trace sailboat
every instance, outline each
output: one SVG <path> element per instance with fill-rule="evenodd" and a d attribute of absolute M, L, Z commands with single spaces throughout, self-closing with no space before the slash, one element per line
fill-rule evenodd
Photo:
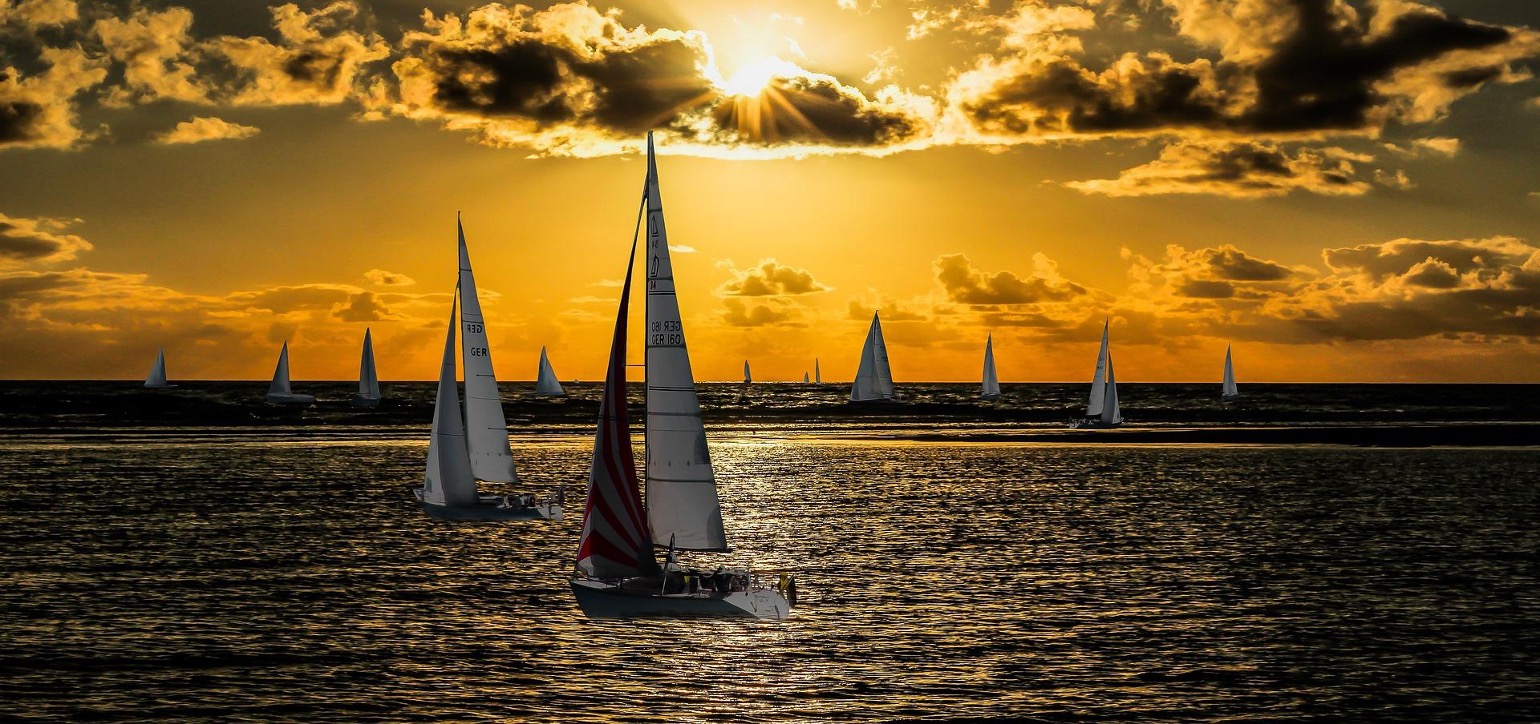
<path fill-rule="evenodd" d="M 378 380 L 372 343 L 371 330 L 366 328 L 361 355 L 358 391 L 352 402 L 352 406 L 372 408 L 378 406 L 381 399 L 381 394 Z"/>
<path fill-rule="evenodd" d="M 582 610 L 591 617 L 672 616 L 733 616 L 778 619 L 787 617 L 795 600 L 795 581 L 783 573 L 776 585 L 762 585 L 746 568 L 719 566 L 713 569 L 688 566 L 677 559 L 677 551 L 728 551 L 726 536 L 679 309 L 662 210 L 652 138 L 649 133 L 646 190 L 638 218 L 645 210 L 647 234 L 646 254 L 645 471 L 645 506 L 633 456 L 626 391 L 628 311 L 637 240 L 634 236 L 623 284 L 595 438 L 583 527 L 571 587 Z M 663 564 L 658 564 L 653 546 L 667 546 Z"/>
<path fill-rule="evenodd" d="M 982 376 L 982 385 L 981 398 L 986 400 L 998 398 L 1001 394 L 992 347 L 992 334 L 986 339 Z"/>
<path fill-rule="evenodd" d="M 1236 400 L 1239 396 L 1238 389 L 1235 378 L 1230 346 L 1227 347 L 1223 372 L 1223 376 L 1221 400 L 1225 401 Z"/>
<path fill-rule="evenodd" d="M 745 359 L 744 364 L 744 384 L 752 384 L 752 374 L 751 376 L 749 361 Z"/>
<path fill-rule="evenodd" d="M 481 311 L 462 226 L 457 222 L 459 241 L 458 316 L 453 301 L 439 383 L 424 486 L 413 491 L 428 516 L 448 520 L 500 520 L 542 518 L 561 519 L 562 489 L 553 500 L 537 501 L 533 494 L 499 495 L 478 493 L 477 479 L 494 482 L 518 482 Z M 462 348 L 465 377 L 465 400 L 463 422 L 455 373 L 455 330 L 458 325 L 464 331 Z"/>
<path fill-rule="evenodd" d="M 852 385 L 849 400 L 853 402 L 888 402 L 895 401 L 895 390 L 885 344 L 878 315 L 875 311 L 863 347 L 856 377 Z"/>
<path fill-rule="evenodd" d="M 821 370 L 818 358 L 815 358 L 814 383 L 822 385 L 821 376 Z"/>
<path fill-rule="evenodd" d="M 809 373 L 805 372 L 804 371 L 803 384 L 808 384 L 810 381 Z"/>
<path fill-rule="evenodd" d="M 565 392 L 558 379 L 548 358 L 546 349 L 543 345 L 540 355 L 535 390 L 536 394 L 546 396 L 565 396 Z"/>
<path fill-rule="evenodd" d="M 163 348 L 160 348 L 155 362 L 144 383 L 144 387 L 155 389 L 167 389 L 177 387 L 175 385 L 168 383 L 165 365 L 165 357 Z"/>
<path fill-rule="evenodd" d="M 267 400 L 272 403 L 281 405 L 302 407 L 314 404 L 316 399 L 313 395 L 297 394 L 293 393 L 291 388 L 287 342 L 285 341 L 282 347 L 271 384 L 267 396 Z"/>
<path fill-rule="evenodd" d="M 1071 423 L 1076 427 L 1101 428 L 1117 427 L 1123 420 L 1118 402 L 1113 362 L 1110 353 L 1108 330 L 1108 323 L 1104 322 L 1104 328 L 1086 413 L 1084 417 Z"/>

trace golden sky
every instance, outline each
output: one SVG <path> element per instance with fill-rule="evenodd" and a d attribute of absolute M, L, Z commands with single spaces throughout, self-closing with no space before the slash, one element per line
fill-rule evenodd
<path fill-rule="evenodd" d="M 500 380 L 531 380 L 543 345 L 562 379 L 601 376 L 645 169 L 638 152 L 649 129 L 658 133 L 660 177 L 687 335 L 698 380 L 736 380 L 747 357 L 758 380 L 798 380 L 820 358 L 826 381 L 851 378 L 872 310 L 880 309 L 897 381 L 978 380 L 984 338 L 992 332 L 1002 382 L 1089 380 L 1103 319 L 1110 319 L 1120 381 L 1215 381 L 1228 344 L 1241 381 L 1540 381 L 1540 30 L 1540 6 L 1528 0 L 799 0 L 504 4 L 442 0 L 202 1 L 0 0 L 0 378 L 142 378 L 162 345 L 173 379 L 267 379 L 281 341 L 290 341 L 294 379 L 352 379 L 365 327 L 371 327 L 383 380 L 433 378 L 455 276 L 455 212 L 462 212 Z"/>

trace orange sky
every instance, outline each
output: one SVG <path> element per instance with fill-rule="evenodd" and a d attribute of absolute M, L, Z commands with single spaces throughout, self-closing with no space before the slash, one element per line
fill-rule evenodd
<path fill-rule="evenodd" d="M 261 4 L 0 0 L 0 378 L 141 378 L 163 345 L 173 379 L 267 379 L 281 341 L 290 340 L 294 379 L 351 379 L 365 326 L 373 329 L 382 379 L 429 379 L 435 374 L 455 268 L 455 212 L 462 211 L 500 380 L 530 380 L 542 344 L 563 380 L 601 375 L 644 170 L 636 151 L 649 128 L 658 132 L 662 189 L 694 369 L 699 380 L 738 379 L 746 357 L 761 380 L 799 380 L 819 357 L 826 381 L 851 378 L 871 311 L 880 308 L 897 380 L 977 380 L 985 336 L 993 331 L 1001 381 L 1088 380 L 1103 318 L 1110 319 L 1120 381 L 1217 380 L 1225 346 L 1233 344 L 1240 381 L 1540 381 L 1540 89 L 1530 75 L 1540 52 L 1540 10 L 1523 0 L 1422 3 L 1409 0 L 1222 0 L 957 2 L 837 0 L 508 5 L 390 0 Z"/>

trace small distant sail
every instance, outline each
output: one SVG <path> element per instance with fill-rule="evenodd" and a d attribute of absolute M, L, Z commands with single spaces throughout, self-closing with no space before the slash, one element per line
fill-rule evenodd
<path fill-rule="evenodd" d="M 748 360 L 745 360 L 743 372 L 744 376 L 744 384 L 752 384 L 752 376 L 750 370 L 750 365 Z"/>
<path fill-rule="evenodd" d="M 287 342 L 284 341 L 268 393 L 269 397 L 279 396 L 284 397 L 293 396 L 290 382 L 289 359 L 287 348 Z"/>
<path fill-rule="evenodd" d="M 1098 418 L 1102 416 L 1106 392 L 1107 369 L 1109 362 L 1109 351 L 1108 322 L 1104 322 L 1104 328 L 1089 397 L 1086 418 Z"/>
<path fill-rule="evenodd" d="M 378 403 L 381 397 L 372 343 L 371 330 L 367 328 L 362 347 L 358 388 L 358 392 L 354 399 L 354 404 L 372 406 Z"/>
<path fill-rule="evenodd" d="M 878 314 L 875 312 L 862 349 L 862 353 L 855 381 L 853 383 L 849 399 L 853 402 L 888 400 L 893 399 L 895 390 L 885 344 Z"/>
<path fill-rule="evenodd" d="M 987 399 L 999 397 L 1001 393 L 992 348 L 992 334 L 987 338 L 983 364 L 981 397 Z"/>
<path fill-rule="evenodd" d="M 546 349 L 543 345 L 540 355 L 535 390 L 536 394 L 548 396 L 564 396 L 565 392 L 558 379 L 548 358 Z"/>
<path fill-rule="evenodd" d="M 821 384 L 821 371 L 818 358 L 815 358 L 815 362 L 814 379 L 815 384 Z"/>
<path fill-rule="evenodd" d="M 1222 395 L 1222 399 L 1233 399 L 1239 396 L 1238 389 L 1235 379 L 1231 351 L 1227 345 L 1226 355 L 1223 372 Z"/>
<path fill-rule="evenodd" d="M 453 301 L 438 385 L 423 487 L 423 502 L 434 505 L 475 506 L 479 500 L 475 477 L 472 472 L 464 427 L 462 422 L 455 362 L 455 329 L 457 325 L 455 304 Z"/>
<path fill-rule="evenodd" d="M 157 358 L 151 370 L 144 383 L 144 387 L 149 388 L 170 388 L 175 386 L 168 383 L 165 365 L 165 357 L 163 348 L 160 348 Z"/>
<path fill-rule="evenodd" d="M 804 384 L 808 384 L 810 382 L 810 378 L 808 372 L 804 372 L 803 382 Z"/>

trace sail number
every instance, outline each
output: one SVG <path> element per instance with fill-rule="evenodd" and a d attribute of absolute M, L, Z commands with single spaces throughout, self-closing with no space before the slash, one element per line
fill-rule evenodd
<path fill-rule="evenodd" d="M 467 350 L 467 354 L 472 357 L 483 357 L 488 356 L 488 352 L 487 348 L 477 347 L 472 347 Z"/>
<path fill-rule="evenodd" d="M 648 343 L 650 346 L 677 345 L 684 344 L 681 321 L 675 320 L 666 320 L 664 321 L 654 321 L 650 323 Z"/>
<path fill-rule="evenodd" d="M 466 333 L 482 333 L 484 330 L 483 325 L 478 323 L 472 323 L 468 322 L 464 324 Z"/>

